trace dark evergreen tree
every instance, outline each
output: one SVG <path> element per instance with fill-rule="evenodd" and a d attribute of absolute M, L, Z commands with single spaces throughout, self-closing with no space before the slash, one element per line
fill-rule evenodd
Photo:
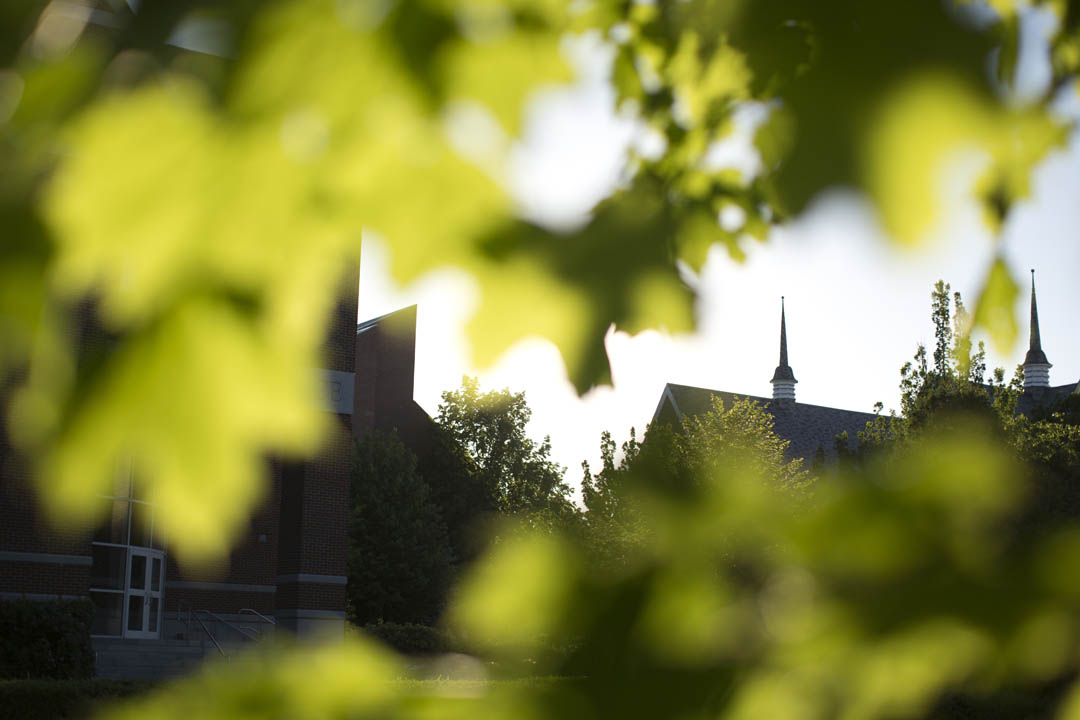
<path fill-rule="evenodd" d="M 416 457 L 393 435 L 370 433 L 357 443 L 352 476 L 348 558 L 348 605 L 351 622 L 361 625 L 377 621 L 431 623 L 438 617 L 445 602 L 450 578 L 450 550 L 445 526 L 428 487 L 418 473 Z"/>
<path fill-rule="evenodd" d="M 436 423 L 432 427 L 432 442 L 426 454 L 420 459 L 419 470 L 431 490 L 432 501 L 438 506 L 447 529 L 452 564 L 461 565 L 474 559 L 484 547 L 484 521 L 496 512 L 495 505 L 474 460 L 468 454 L 465 447 L 446 429 Z"/>

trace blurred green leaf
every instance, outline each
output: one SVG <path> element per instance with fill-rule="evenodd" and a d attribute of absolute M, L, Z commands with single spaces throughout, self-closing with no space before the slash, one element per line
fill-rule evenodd
<path fill-rule="evenodd" d="M 563 624 L 569 616 L 578 572 L 573 549 L 556 537 L 537 535 L 514 535 L 494 548 L 487 560 L 476 568 L 463 582 L 448 617 L 449 625 L 472 645 L 488 652 L 518 657 L 538 652 L 545 647 L 545 643 L 565 630 Z"/>
<path fill-rule="evenodd" d="M 1005 263 L 1000 258 L 993 263 L 988 275 L 974 313 L 974 321 L 977 326 L 985 327 L 989 331 L 991 340 L 999 352 L 1007 352 L 1013 347 L 1019 332 L 1014 312 L 1015 302 L 1019 295 L 1019 289 L 1013 280 Z"/>

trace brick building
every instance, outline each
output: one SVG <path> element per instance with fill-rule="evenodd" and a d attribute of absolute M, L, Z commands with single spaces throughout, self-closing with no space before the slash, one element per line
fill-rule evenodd
<path fill-rule="evenodd" d="M 415 305 L 357 324 L 355 345 L 356 375 L 353 428 L 358 438 L 368 431 L 396 432 L 401 441 L 419 457 L 423 457 L 430 448 L 433 421 L 414 400 L 415 348 L 417 309 Z"/>
<path fill-rule="evenodd" d="M 320 370 L 327 384 L 327 409 L 335 418 L 333 434 L 318 456 L 301 463 L 268 459 L 269 490 L 231 553 L 214 576 L 187 577 L 171 557 L 167 543 L 154 531 L 154 507 L 138 496 L 127 473 L 119 472 L 112 495 L 100 497 L 107 520 L 95 529 L 55 528 L 42 522 L 28 467 L 12 448 L 5 428 L 0 428 L 0 599 L 90 598 L 97 610 L 92 630 L 96 644 L 106 639 L 173 640 L 190 624 L 193 613 L 208 622 L 259 622 L 307 635 L 342 635 L 345 616 L 347 502 L 352 458 L 356 344 L 357 277 L 355 272 L 333 315 L 323 353 L 327 367 Z M 79 315 L 77 344 L 81 352 L 94 344 L 107 352 L 108 340 L 94 331 L 89 309 Z"/>

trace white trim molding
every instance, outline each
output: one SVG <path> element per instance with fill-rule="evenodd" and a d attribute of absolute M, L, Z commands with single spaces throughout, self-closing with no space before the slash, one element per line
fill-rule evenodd
<path fill-rule="evenodd" d="M 5 551 L 0 551 L 0 562 L 16 562 L 46 564 L 80 566 L 90 567 L 93 562 L 92 556 L 27 552 Z"/>
<path fill-rule="evenodd" d="M 346 611 L 326 610 L 295 609 L 280 609 L 275 612 L 275 616 L 279 618 L 298 619 L 321 619 L 346 620 Z"/>
<path fill-rule="evenodd" d="M 276 580 L 278 584 L 304 583 L 313 584 L 340 585 L 346 585 L 348 581 L 347 576 L 328 575 L 304 573 L 294 573 L 292 574 L 284 574 L 277 576 Z"/>
<path fill-rule="evenodd" d="M 1024 380 L 1023 385 L 1024 389 L 1050 387 L 1049 375 L 1049 371 L 1052 365 L 1048 363 L 1030 363 L 1023 365 L 1024 375 Z"/>
<path fill-rule="evenodd" d="M 61 595 L 56 594 L 34 593 L 4 592 L 0 592 L 0 600 L 24 600 L 40 602 L 43 601 L 68 600 L 88 600 L 88 595 L 69 595 L 65 594 Z"/>
<path fill-rule="evenodd" d="M 661 399 L 652 417 L 652 422 L 657 421 L 663 409 L 665 402 L 670 402 L 673 409 L 679 422 L 684 420 L 683 416 L 671 390 L 670 384 L 665 386 Z"/>

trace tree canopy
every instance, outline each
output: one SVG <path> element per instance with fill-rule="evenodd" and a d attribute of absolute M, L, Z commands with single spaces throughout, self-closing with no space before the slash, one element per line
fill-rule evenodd
<path fill-rule="evenodd" d="M 222 554 L 260 491 L 261 459 L 266 452 L 309 454 L 323 436 L 318 390 L 310 375 L 343 269 L 356 260 L 363 228 L 386 238 L 398 281 L 447 265 L 461 266 L 477 280 L 482 299 L 469 328 L 478 362 L 487 364 L 516 339 L 537 334 L 556 342 L 579 392 L 609 378 L 602 338 L 609 328 L 688 330 L 694 293 L 678 276 L 679 262 L 700 269 L 708 247 L 719 242 L 738 258 L 744 238 L 763 238 L 826 188 L 841 185 L 863 190 L 898 243 L 914 243 L 942 217 L 936 177 L 958 148 L 981 150 L 987 159 L 971 190 L 995 230 L 1030 191 L 1031 170 L 1065 140 L 1073 125 L 1049 109 L 1058 94 L 1073 92 L 1080 55 L 1080 10 L 1069 0 L 1036 2 L 1057 20 L 1049 39 L 1052 79 L 1043 94 L 1023 106 L 1012 101 L 1020 33 L 1021 1 L 865 3 L 856 0 L 641 3 L 618 0 L 503 2 L 278 0 L 268 3 L 176 0 L 165 9 L 103 0 L 90 9 L 61 1 L 27 0 L 4 5 L 0 38 L 0 156 L 7 171 L 0 192 L 0 220 L 7 230 L 0 266 L 0 371 L 20 370 L 4 402 L 20 447 L 33 459 L 52 508 L 82 517 L 120 458 L 133 460 L 186 558 Z M 564 233 L 520 219 L 497 176 L 521 125 L 524 101 L 536 88 L 571 77 L 559 47 L 565 33 L 594 32 L 615 51 L 612 75 L 620 111 L 655 132 L 663 147 L 655 157 L 628 152 L 623 184 L 596 206 L 584 227 Z M 992 265 L 972 316 L 1003 347 L 1017 336 L 1011 304 L 1018 291 L 1003 258 Z M 117 347 L 102 363 L 79 368 L 64 320 L 69 305 L 92 296 Z M 737 112 L 757 107 L 766 118 L 753 132 L 761 169 L 751 177 L 705 162 L 709 147 L 730 134 Z M 461 128 L 484 127 L 491 153 L 478 157 Z M 721 228 L 716 215 L 729 207 L 744 219 L 738 228 Z M 150 401 L 163 411 L 151 423 L 140 410 Z M 264 389 L 257 400 L 240 389 L 251 382 Z M 209 510 L 186 499 L 207 497 Z"/>
<path fill-rule="evenodd" d="M 474 276 L 481 298 L 470 328 L 476 359 L 485 364 L 517 339 L 538 335 L 556 342 L 579 392 L 609 378 L 603 340 L 608 329 L 690 328 L 694 295 L 679 268 L 699 268 L 717 242 L 738 258 L 746 238 L 763 238 L 829 187 L 862 191 L 897 244 L 917 243 L 943 216 L 939 177 L 958 150 L 977 150 L 984 163 L 968 190 L 995 233 L 1031 191 L 1031 172 L 1068 137 L 1076 122 L 1051 112 L 1057 98 L 1075 92 L 1080 59 L 1080 4 L 1074 0 L 970 1 L 760 0 L 640 2 L 621 0 L 280 0 L 264 3 L 21 0 L 0 5 L 0 328 L 4 404 L 15 443 L 34 461 L 43 494 L 56 512 L 86 518 L 120 460 L 131 460 L 184 562 L 222 554 L 258 496 L 265 453 L 296 456 L 314 452 L 325 430 L 313 369 L 339 283 L 369 228 L 386 237 L 399 281 L 451 264 Z M 244 660 L 161 690 L 116 717 L 497 716 L 880 718 L 1027 712 L 1015 699 L 1037 697 L 1040 713 L 1077 717 L 1080 536 L 1074 522 L 1035 526 L 1015 522 L 1024 495 L 1023 469 L 995 434 L 957 425 L 923 436 L 817 490 L 804 511 L 791 514 L 780 489 L 733 474 L 729 483 L 698 483 L 703 492 L 656 497 L 652 559 L 618 575 L 600 573 L 553 532 L 500 542 L 457 592 L 448 620 L 490 658 L 532 661 L 537 671 L 577 679 L 564 684 L 505 684 L 472 698 L 418 697 L 400 689 L 401 662 L 361 643 Z M 662 139 L 656 155 L 627 154 L 622 182 L 576 230 L 556 231 L 520 217 L 498 178 L 531 91 L 570 76 L 558 45 L 571 32 L 593 32 L 612 47 L 618 108 Z M 1036 99 L 1020 104 L 1014 94 L 1022 10 L 1032 3 L 1051 15 L 1049 82 Z M 1016 340 L 1016 284 L 1001 253 L 991 264 L 971 317 L 1002 348 Z M 750 177 L 705 160 L 747 107 L 765 116 L 753 132 L 761 168 Z M 96 364 L 79 363 L 66 322 L 71 307 L 93 300 L 115 350 Z M 530 505 L 509 483 L 494 500 Z M 734 230 L 716 221 L 728 207 L 743 220 Z M 573 644 L 570 655 L 545 655 L 552 640 Z M 474 152 L 477 123 L 491 155 Z"/>
<path fill-rule="evenodd" d="M 527 426 L 532 414 L 523 392 L 513 393 L 507 389 L 482 392 L 477 379 L 465 377 L 461 389 L 443 392 L 436 423 L 459 448 L 472 464 L 474 480 L 484 491 L 486 503 L 476 510 L 494 512 L 505 515 L 546 516 L 553 519 L 572 517 L 576 511 L 570 499 L 572 490 L 564 481 L 565 470 L 551 459 L 550 441 L 546 438 L 539 445 L 527 435 Z"/>
<path fill-rule="evenodd" d="M 715 396 L 710 411 L 684 419 L 677 428 L 664 424 L 650 424 L 640 442 L 632 429 L 630 439 L 617 448 L 609 432 L 601 437 L 601 467 L 595 474 L 583 463 L 582 495 L 585 507 L 583 541 L 588 551 L 607 564 L 621 565 L 648 555 L 647 545 L 655 539 L 654 508 L 650 507 L 660 497 L 671 496 L 687 502 L 710 495 L 710 485 L 747 480 L 760 483 L 786 494 L 785 502 L 794 507 L 812 480 L 801 459 L 787 459 L 788 442 L 774 433 L 772 416 L 765 407 L 747 398 L 738 399 L 728 408 Z"/>

